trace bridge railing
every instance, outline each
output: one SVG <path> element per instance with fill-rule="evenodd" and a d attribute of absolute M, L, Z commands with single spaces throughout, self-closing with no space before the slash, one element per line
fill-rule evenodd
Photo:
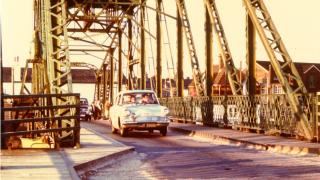
<path fill-rule="evenodd" d="M 267 95 L 245 96 L 224 96 L 202 97 L 185 97 L 163 98 L 159 101 L 170 109 L 170 113 L 169 114 L 170 118 L 179 122 L 192 123 L 201 122 L 206 125 L 210 125 L 222 127 L 228 127 L 236 129 L 245 129 L 249 131 L 263 132 L 269 134 L 284 134 L 293 136 L 297 135 L 301 135 L 297 125 L 298 121 L 295 116 L 291 108 L 288 100 L 285 94 L 280 94 L 276 95 Z M 312 94 L 298 95 L 299 102 L 302 110 L 304 111 L 308 118 L 314 134 L 319 134 L 320 93 L 317 94 L 313 93 Z"/>
<path fill-rule="evenodd" d="M 2 95 L 1 100 L 2 105 L 1 112 L 1 139 L 2 141 L 1 148 L 23 148 L 23 140 L 29 143 L 25 143 L 28 148 L 39 147 L 39 144 L 47 144 L 50 149 L 52 144 L 55 147 L 59 147 L 62 142 L 72 146 L 76 145 L 80 147 L 80 94 L 75 94 L 50 94 L 28 95 Z M 53 100 L 58 101 L 63 99 L 68 103 L 59 105 L 47 105 Z M 18 147 L 13 147 L 15 143 Z M 47 147 L 42 145 L 41 147 Z"/>

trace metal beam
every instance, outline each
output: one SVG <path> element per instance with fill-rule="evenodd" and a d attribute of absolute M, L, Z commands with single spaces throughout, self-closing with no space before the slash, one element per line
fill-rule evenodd
<path fill-rule="evenodd" d="M 207 8 L 214 30 L 216 38 L 218 43 L 218 47 L 226 70 L 232 92 L 235 95 L 241 95 L 242 91 L 241 82 L 239 81 L 238 72 L 234 64 L 233 59 L 231 53 L 222 24 L 215 1 L 216 0 L 204 0 L 204 2 Z"/>
<path fill-rule="evenodd" d="M 122 74 L 123 76 L 122 72 L 123 74 L 122 69 L 122 33 L 120 30 L 118 33 L 118 91 L 120 92 L 122 89 L 122 81 L 123 77 Z"/>
<path fill-rule="evenodd" d="M 107 95 L 106 97 L 107 85 L 108 80 L 109 82 L 107 75 L 107 64 L 103 64 L 103 69 L 102 84 L 102 102 L 105 103 L 106 101 L 106 99 Z M 97 98 L 100 100 L 101 97 Z M 100 90 L 99 91 L 100 93 Z"/>
<path fill-rule="evenodd" d="M 206 44 L 205 48 L 206 60 L 206 88 L 207 96 L 212 96 L 213 77 L 213 54 L 212 50 L 213 48 L 212 41 L 213 43 L 213 38 L 212 25 L 208 9 L 206 7 L 205 10 L 205 18 L 206 16 L 205 22 L 205 26 Z"/>
<path fill-rule="evenodd" d="M 145 63 L 146 59 L 145 44 L 145 30 L 144 25 L 145 11 L 145 7 L 143 6 L 141 6 L 140 23 L 141 27 L 142 27 L 140 31 L 141 45 L 140 62 L 141 75 L 140 84 L 140 89 L 146 89 L 146 76 Z M 144 0 L 143 3 L 145 2 Z"/>
<path fill-rule="evenodd" d="M 250 96 L 254 96 L 256 93 L 256 51 L 255 42 L 256 34 L 255 29 L 253 25 L 253 23 L 249 15 L 247 13 L 246 18 L 246 34 L 247 40 L 246 44 L 247 50 L 247 57 L 246 61 L 248 69 L 248 93 Z"/>
<path fill-rule="evenodd" d="M 114 53 L 114 49 L 109 50 L 111 51 L 110 54 L 111 52 L 110 67 L 110 78 L 109 82 L 110 80 L 109 93 L 109 102 L 113 102 L 114 86 L 114 55 L 113 57 Z M 104 102 L 105 104 L 105 101 Z"/>
<path fill-rule="evenodd" d="M 133 36 L 132 28 L 133 28 L 132 20 L 130 19 L 127 20 L 128 28 L 128 62 L 128 66 L 133 59 L 133 51 L 132 53 L 133 48 L 133 44 L 132 40 Z M 130 90 L 134 89 L 133 80 L 133 66 L 129 66 L 128 79 L 128 86 Z M 131 15 L 133 15 L 133 10 L 131 7 L 130 10 L 127 12 Z"/>
<path fill-rule="evenodd" d="M 187 13 L 187 9 L 184 0 L 176 0 L 176 2 L 178 9 L 179 15 L 181 19 L 184 31 L 185 37 L 187 42 L 188 52 L 190 56 L 191 65 L 193 73 L 193 79 L 195 84 L 196 90 L 198 96 L 205 96 L 205 91 L 203 83 L 201 71 L 200 70 L 198 58 L 196 53 L 195 44 L 193 38 L 192 32 L 191 31 L 191 27 Z"/>
<path fill-rule="evenodd" d="M 177 7 L 177 20 L 176 24 L 177 28 L 177 79 L 176 77 L 177 83 L 177 96 L 179 97 L 183 97 L 184 84 L 183 69 L 183 32 L 182 23 L 178 9 Z"/>
<path fill-rule="evenodd" d="M 161 53 L 162 55 L 162 50 L 161 46 L 162 46 L 161 25 L 161 15 L 162 14 L 158 13 L 156 15 L 156 38 L 157 36 L 156 43 L 157 49 L 156 66 L 156 87 L 157 95 L 160 99 L 162 96 L 162 68 L 161 66 L 162 60 Z M 157 2 L 156 6 L 158 11 L 161 11 L 161 8 L 162 0 L 157 0 Z"/>
<path fill-rule="evenodd" d="M 303 83 L 303 82 L 282 40 L 270 15 L 266 6 L 262 0 L 243 0 L 245 7 L 261 40 L 270 59 L 271 64 L 286 94 L 293 112 L 298 120 L 298 126 L 301 126 L 304 135 L 306 139 L 311 140 L 314 138 L 314 132 L 312 131 L 310 123 L 306 113 L 304 111 L 301 106 L 298 98 L 297 93 L 306 94 L 307 90 Z M 291 84 L 290 79 L 292 79 L 292 83 Z"/>

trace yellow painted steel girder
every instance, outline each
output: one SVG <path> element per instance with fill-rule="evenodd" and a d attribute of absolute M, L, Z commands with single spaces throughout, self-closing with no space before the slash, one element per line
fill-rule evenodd
<path fill-rule="evenodd" d="M 196 52 L 195 46 L 193 38 L 191 31 L 191 28 L 187 13 L 187 11 L 184 0 L 176 0 L 176 2 L 178 10 L 182 23 L 182 25 L 187 42 L 188 47 L 188 51 L 191 59 L 191 65 L 193 73 L 193 77 L 197 93 L 198 96 L 205 96 L 205 91 L 201 75 L 198 58 Z"/>
<path fill-rule="evenodd" d="M 292 109 L 296 116 L 300 121 L 301 126 L 305 137 L 310 140 L 314 138 L 313 132 L 312 132 L 309 120 L 304 112 L 301 107 L 297 95 L 299 93 L 304 94 L 308 93 L 295 66 L 285 47 L 280 35 L 277 30 L 265 5 L 263 0 L 243 0 L 246 9 L 255 27 L 266 50 L 271 62 L 271 64 L 284 90 L 288 97 Z"/>
<path fill-rule="evenodd" d="M 208 10 L 211 21 L 213 25 L 214 31 L 218 41 L 218 44 L 222 60 L 226 69 L 229 82 L 233 94 L 236 95 L 242 95 L 242 88 L 240 80 L 238 76 L 238 71 L 234 65 L 233 59 L 231 53 L 226 37 L 224 29 L 222 25 L 221 21 L 215 2 L 215 0 L 204 0 L 205 5 Z"/>

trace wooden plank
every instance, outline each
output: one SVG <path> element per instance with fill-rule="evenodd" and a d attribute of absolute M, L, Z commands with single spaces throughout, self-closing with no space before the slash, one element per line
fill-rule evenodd
<path fill-rule="evenodd" d="M 67 128 L 56 128 L 50 129 L 34 130 L 26 131 L 10 132 L 5 132 L 1 133 L 1 136 L 13 136 L 17 135 L 32 134 L 42 133 L 53 132 L 69 131 L 72 130 L 80 130 L 80 127 L 71 127 Z"/>
<path fill-rule="evenodd" d="M 57 121 L 68 119 L 76 119 L 80 118 L 79 114 L 78 116 L 69 116 L 53 117 L 49 117 L 33 118 L 17 119 L 6 119 L 1 121 L 1 124 L 20 123 L 29 122 L 42 122 L 52 120 L 59 120 Z"/>

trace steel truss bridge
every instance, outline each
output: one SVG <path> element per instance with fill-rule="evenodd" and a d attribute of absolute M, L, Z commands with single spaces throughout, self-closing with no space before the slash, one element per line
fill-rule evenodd
<path fill-rule="evenodd" d="M 91 68 L 96 74 L 95 98 L 105 104 L 113 101 L 114 94 L 124 89 L 122 85 L 126 84 L 126 89 L 147 89 L 146 83 L 149 79 L 151 89 L 155 90 L 162 103 L 169 107 L 173 118 L 183 121 L 200 122 L 206 125 L 230 126 L 240 128 L 247 128 L 267 132 L 275 131 L 279 133 L 302 136 L 306 139 L 319 141 L 319 109 L 320 95 L 308 93 L 279 33 L 263 0 L 243 0 L 243 4 L 246 11 L 246 21 L 247 57 L 246 61 L 248 69 L 247 77 L 248 94 L 244 94 L 238 70 L 234 65 L 234 61 L 215 0 L 205 0 L 198 2 L 205 7 L 205 30 L 203 34 L 206 40 L 205 69 L 200 70 L 199 61 L 189 20 L 188 11 L 194 10 L 186 7 L 185 0 L 169 0 L 174 5 L 175 15 L 166 11 L 168 1 L 158 0 L 34 0 L 34 58 L 27 61 L 26 67 L 32 65 L 32 89 L 27 89 L 23 81 L 20 94 L 67 94 L 73 92 L 72 86 L 71 67 Z M 256 54 L 255 39 L 261 40 L 266 51 L 273 69 L 284 90 L 285 95 L 257 95 L 255 75 Z M 212 96 L 213 74 L 213 39 L 215 35 L 220 56 L 225 67 L 228 80 L 233 96 Z M 184 51 L 187 51 L 197 97 L 183 97 L 184 80 L 183 75 Z M 61 117 L 61 127 L 69 127 L 75 124 L 63 116 L 73 116 L 76 110 L 66 108 L 63 110 L 54 110 L 46 114 L 47 118 Z M 56 96 L 50 96 L 40 104 L 44 106 L 60 106 L 73 104 L 74 98 L 60 98 Z M 170 97 L 162 98 L 163 90 L 163 72 L 165 68 L 168 72 L 170 90 Z M 168 20 L 176 25 L 176 44 L 170 42 L 168 27 Z M 154 71 L 154 79 L 146 75 Z M 95 67 L 93 61 L 99 62 L 100 66 Z M 62 132 L 59 137 L 64 137 Z M 167 67 L 161 67 L 166 63 Z"/>

